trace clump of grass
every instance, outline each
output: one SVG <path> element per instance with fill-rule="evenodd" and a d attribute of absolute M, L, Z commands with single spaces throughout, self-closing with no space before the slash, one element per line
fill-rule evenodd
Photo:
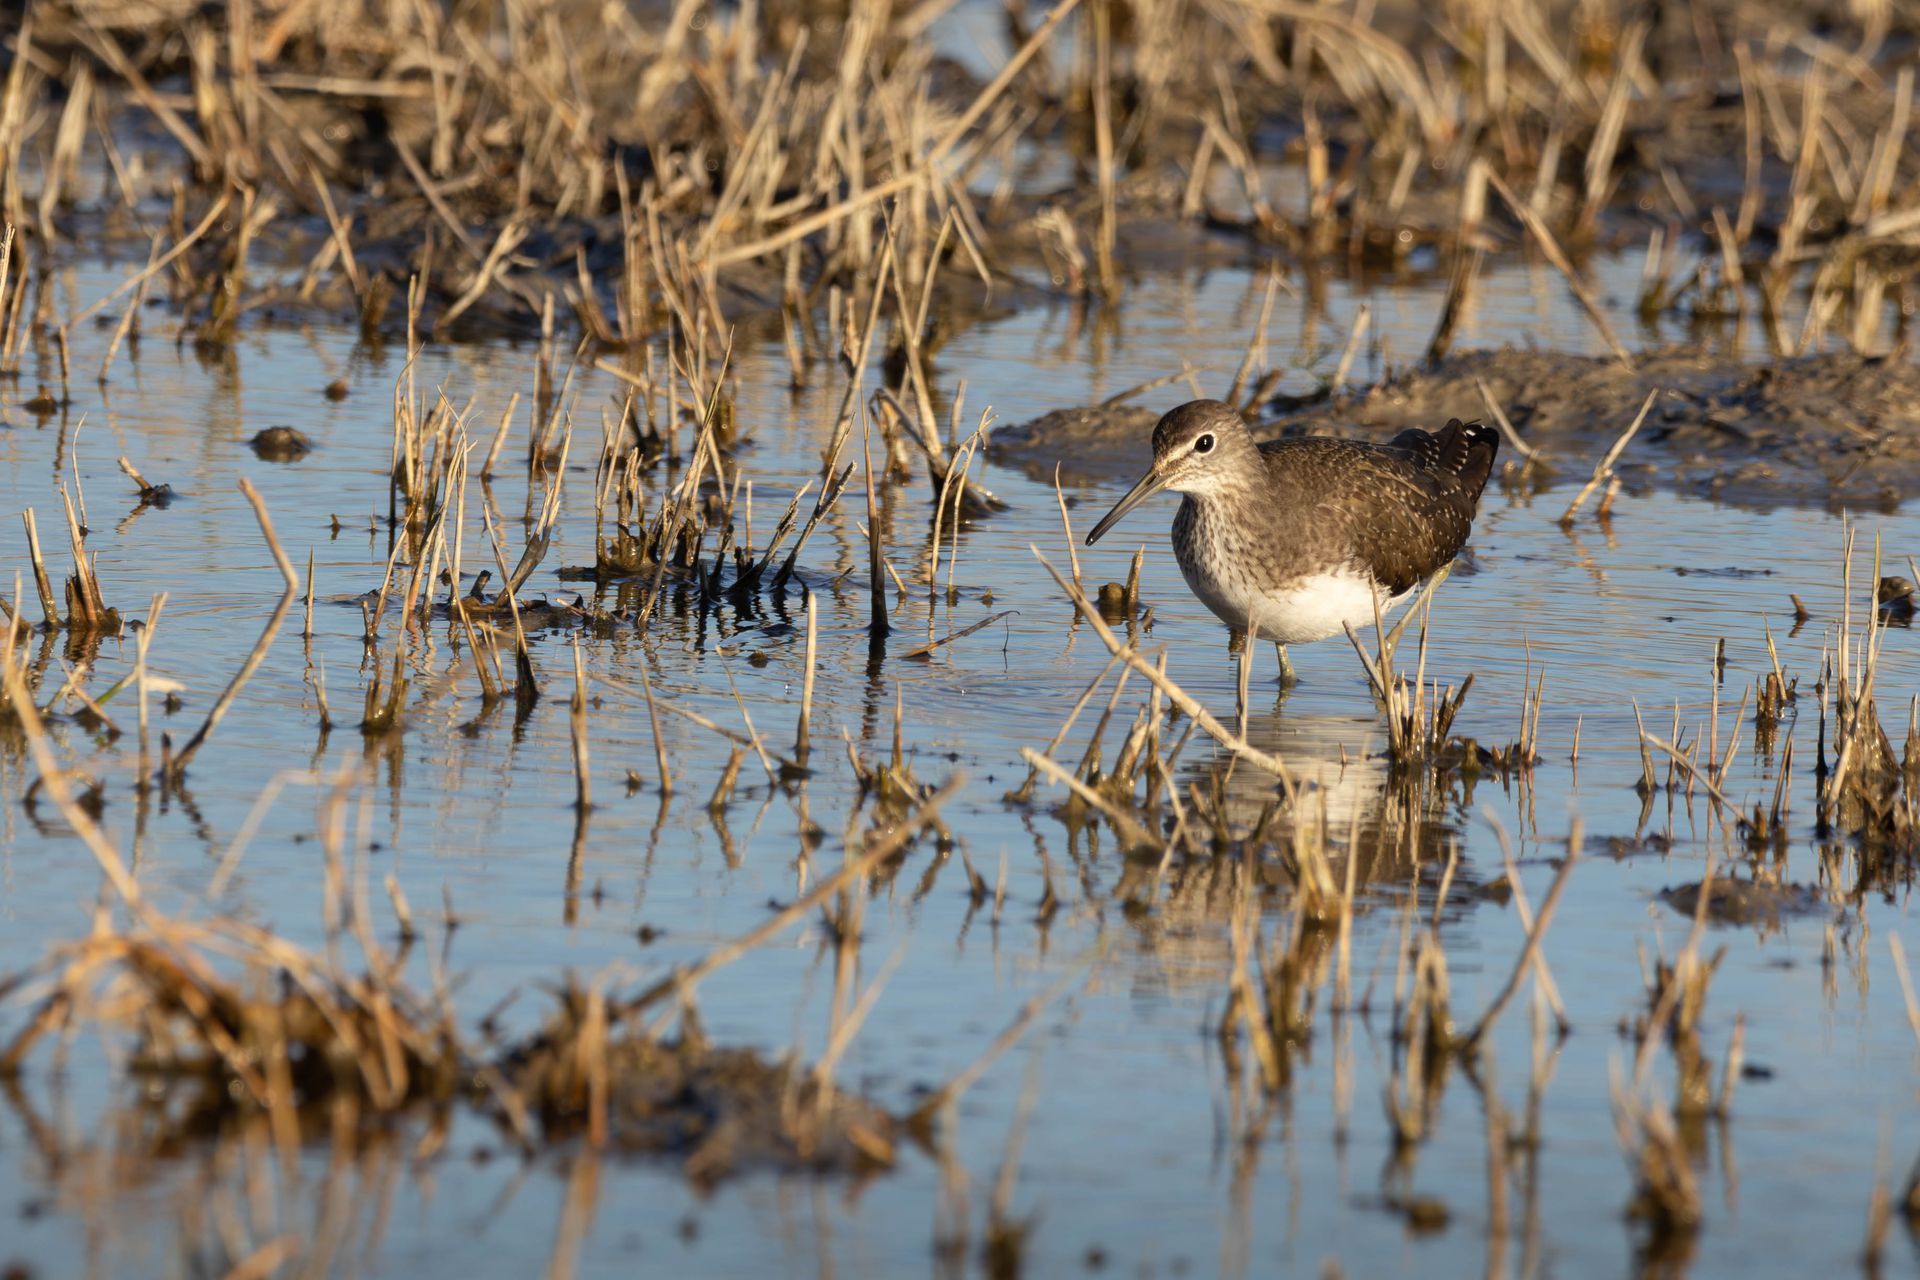
<path fill-rule="evenodd" d="M 561 1143 L 579 1135 L 601 1149 L 677 1156 L 690 1179 L 707 1185 L 744 1168 L 783 1166 L 859 1171 L 890 1167 L 896 1121 L 877 1106 L 749 1051 L 710 1046 L 687 1013 L 679 1040 L 663 1040 L 635 1021 L 633 1013 L 598 988 L 562 987 L 541 1029 L 492 1048 L 466 1043 L 448 1005 L 411 996 L 394 980 L 391 959 L 373 947 L 369 974 L 357 978 L 265 931 L 229 921 L 191 923 L 148 914 L 139 928 L 96 935 L 71 948 L 49 978 L 53 991 L 0 1053 L 0 1071 L 12 1075 L 43 1036 L 79 1022 L 114 1020 L 113 1010 L 136 1010 L 131 1067 L 169 1100 L 168 1123 L 178 1137 L 222 1132 L 256 1109 L 272 1118 L 275 1138 L 291 1150 L 310 1133 L 325 1133 L 331 1110 L 349 1099 L 369 1119 L 462 1101 L 492 1115 L 527 1144 Z M 240 957 L 242 973 L 229 977 L 213 956 Z"/>
<path fill-rule="evenodd" d="M 1831 768 L 1827 766 L 1824 748 L 1819 762 L 1820 784 L 1817 794 L 1817 821 L 1823 833 L 1836 827 L 1860 840 L 1869 851 L 1897 856 L 1911 848 L 1920 798 L 1907 786 L 1907 773 L 1881 725 L 1875 696 L 1880 656 L 1887 628 L 1877 622 L 1873 598 L 1866 600 L 1864 635 L 1856 627 L 1852 595 L 1854 535 L 1849 529 L 1843 554 L 1843 607 L 1831 665 Z M 1875 590 L 1880 579 L 1880 552 L 1877 539 L 1869 591 Z M 1823 698 L 1822 718 L 1823 746 L 1828 742 L 1826 703 Z"/>
<path fill-rule="evenodd" d="M 1389 757 L 1399 769 L 1410 770 L 1440 763 L 1452 741 L 1452 726 L 1474 682 L 1471 673 L 1456 687 L 1426 680 L 1426 672 L 1432 596 L 1450 572 L 1445 567 L 1430 579 L 1401 622 L 1389 633 L 1376 616 L 1377 652 L 1369 654 L 1352 628 L 1347 628 L 1347 637 L 1361 661 L 1374 694 L 1387 719 Z M 1521 743 L 1511 752 L 1489 753 L 1486 759 L 1501 765 L 1515 764 L 1529 766 L 1534 762 L 1533 734 L 1537 732 L 1537 711 L 1530 717 L 1523 714 Z M 1419 622 L 1417 666 L 1412 676 L 1395 671 L 1394 656 L 1402 632 L 1417 618 Z"/>
<path fill-rule="evenodd" d="M 1630 1218 L 1644 1224 L 1648 1235 L 1643 1251 L 1654 1257 L 1686 1256 L 1705 1214 L 1691 1155 L 1681 1139 L 1672 1114 L 1662 1102 L 1636 1100 L 1615 1075 L 1614 1092 L 1616 1135 L 1632 1166 L 1635 1188 L 1626 1210 Z"/>
<path fill-rule="evenodd" d="M 376 658 L 371 679 L 365 690 L 363 715 L 359 728 L 370 738 L 383 736 L 399 728 L 403 722 L 402 708 L 410 682 L 403 668 L 403 657 L 395 653 L 389 673 L 383 675 L 384 667 Z"/>
<path fill-rule="evenodd" d="M 65 579 L 62 595 L 57 598 L 41 550 L 34 513 L 30 507 L 21 514 L 27 535 L 32 572 L 42 607 L 43 624 L 50 629 L 64 630 L 75 643 L 85 643 L 89 638 L 119 632 L 122 624 L 118 610 L 107 605 L 98 577 L 96 561 L 86 550 L 84 533 L 70 494 L 62 485 L 61 492 L 73 556 L 74 572 Z"/>
<path fill-rule="evenodd" d="M 541 1028 L 527 1036 L 471 1042 L 462 1034 L 447 989 L 417 998 L 400 981 L 407 946 L 417 934 L 397 884 L 388 884 L 402 930 L 397 956 L 377 941 L 365 908 L 364 861 L 348 864 L 347 816 L 357 765 L 334 777 L 308 777 L 325 789 L 320 834 L 326 951 L 314 954 L 256 925 L 220 917 L 198 922 L 167 916 L 147 904 L 124 864 L 55 772 L 50 792 L 111 873 L 126 920 L 106 920 L 85 940 L 61 950 L 34 976 L 42 990 L 25 1022 L 0 1050 L 0 1075 L 15 1076 L 36 1044 L 87 1023 L 133 1038 L 132 1064 L 149 1082 L 148 1097 L 168 1103 L 167 1142 L 226 1131 L 253 1115 L 265 1115 L 284 1155 L 349 1113 L 371 1124 L 421 1108 L 463 1103 L 489 1115 L 527 1147 L 582 1137 L 595 1149 L 675 1155 L 695 1182 L 707 1185 L 743 1168 L 786 1167 L 861 1172 L 891 1167 L 898 1121 L 878 1106 L 833 1086 L 830 1063 L 844 1050 L 879 987 L 872 983 L 856 1008 L 836 1018 L 833 1048 L 814 1071 L 706 1043 L 692 996 L 698 978 L 748 953 L 837 893 L 849 893 L 932 822 L 953 783 L 867 845 L 786 911 L 632 997 L 611 997 L 603 985 L 564 984 Z M 646 1021 L 654 1004 L 670 994 L 679 999 L 679 1038 Z M 348 970 L 346 943 L 357 943 L 365 971 Z M 9 690 L 21 688 L 17 662 L 5 654 Z M 44 748 L 44 732 L 36 718 L 27 724 L 31 742 Z M 966 1084 L 957 1080 L 943 1094 L 952 1099 Z"/>
<path fill-rule="evenodd" d="M 1230 1073 L 1239 1059 L 1238 1046 L 1243 1041 L 1250 1049 L 1263 1087 L 1272 1094 L 1290 1086 L 1297 1064 L 1310 1045 L 1318 992 L 1324 984 L 1333 950 L 1334 932 L 1322 927 L 1321 921 L 1303 911 L 1289 912 L 1281 927 L 1288 933 L 1277 954 L 1269 957 L 1264 933 L 1254 914 L 1256 899 L 1251 860 L 1242 858 L 1236 871 L 1229 928 L 1231 948 L 1227 1001 L 1217 1024 L 1217 1036 Z M 1350 914 L 1340 918 L 1343 932 Z"/>
<path fill-rule="evenodd" d="M 1798 700 L 1798 677 L 1789 678 L 1782 668 L 1771 630 L 1768 626 L 1765 630 L 1767 648 L 1771 662 L 1771 668 L 1757 677 L 1754 695 L 1755 717 L 1755 751 L 1764 756 L 1772 756 L 1778 731 Z"/>
<path fill-rule="evenodd" d="M 1705 956 L 1702 943 L 1715 887 L 1715 858 L 1710 850 L 1687 939 L 1671 960 L 1656 956 L 1648 974 L 1647 1009 L 1633 1024 L 1637 1044 L 1631 1080 L 1623 1079 L 1615 1063 L 1612 1090 L 1617 1136 L 1634 1170 L 1635 1190 L 1626 1212 L 1645 1226 L 1644 1253 L 1654 1257 L 1686 1257 L 1703 1220 L 1703 1206 L 1693 1165 L 1704 1140 L 1702 1125 L 1709 1119 L 1727 1120 L 1742 1056 L 1744 1020 L 1736 1018 L 1715 1095 L 1713 1065 L 1705 1054 L 1702 1037 L 1703 1019 L 1710 985 L 1726 953 L 1724 946 Z M 1678 1075 L 1671 1105 L 1654 1096 L 1647 1082 L 1650 1068 L 1662 1046 L 1670 1051 Z"/>

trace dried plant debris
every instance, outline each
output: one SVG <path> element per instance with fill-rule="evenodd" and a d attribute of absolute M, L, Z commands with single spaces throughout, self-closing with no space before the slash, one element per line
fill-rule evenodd
<path fill-rule="evenodd" d="M 336 974 L 324 961 L 257 929 L 222 921 L 201 925 L 154 919 L 152 932 L 100 933 L 67 948 L 52 974 L 53 990 L 0 1053 L 0 1075 L 17 1075 L 37 1042 L 80 1020 L 100 1020 L 133 1036 L 129 1062 L 156 1147 L 219 1136 L 265 1112 L 283 1140 L 324 1136 L 347 1101 L 372 1125 L 413 1111 L 462 1105 L 489 1116 L 530 1145 L 585 1141 L 607 1151 L 678 1158 L 689 1178 L 709 1185 L 734 1173 L 767 1167 L 867 1174 L 892 1166 L 897 1123 L 885 1109 L 823 1081 L 799 1063 L 706 1044 L 689 1010 L 679 1040 L 660 1039 L 645 1031 L 639 1010 L 570 984 L 558 990 L 544 1028 L 489 1049 L 470 1043 L 457 1031 L 449 1008 L 413 997 L 388 977 Z M 247 961 L 239 977 L 229 977 L 211 957 L 238 951 Z"/>
<path fill-rule="evenodd" d="M 177 496 L 171 484 L 150 482 L 126 456 L 118 458 L 118 465 L 137 488 L 140 510 L 150 507 L 162 509 L 170 507 Z"/>
<path fill-rule="evenodd" d="M 555 309 L 598 345 L 630 346 L 691 315 L 745 320 L 821 355 L 807 311 L 889 253 L 877 208 L 893 198 L 906 259 L 941 264 L 907 282 L 940 293 L 939 321 L 915 326 L 926 349 L 1012 293 L 1116 299 L 1134 268 L 1267 259 L 1276 249 L 1344 271 L 1446 279 L 1464 296 L 1482 255 L 1532 244 L 1565 276 L 1610 347 L 1619 347 L 1574 264 L 1591 248 L 1654 239 L 1639 309 L 1711 325 L 1760 309 L 1777 350 L 1801 339 L 1780 321 L 1790 290 L 1811 294 L 1809 335 L 1836 328 L 1861 349 L 1884 347 L 1883 318 L 1912 254 L 1911 162 L 1901 140 L 1912 86 L 1908 19 L 1877 4 L 1792 13 L 1700 0 L 1657 19 L 1546 10 L 1465 9 L 1440 25 L 1409 0 L 1344 13 L 1235 0 L 1192 14 L 1148 4 L 1090 22 L 1074 4 L 1006 14 L 1005 73 L 983 81 L 949 55 L 923 9 L 887 9 L 822 25 L 781 4 L 715 22 L 687 7 L 630 12 L 577 0 L 535 0 L 508 13 L 374 0 L 346 24 L 327 11 L 64 0 L 36 7 L 19 40 L 12 129 L 60 135 L 33 191 L 10 186 L 8 219 L 77 244 L 119 235 L 148 249 L 141 221 L 75 198 L 74 177 L 108 145 L 141 152 L 153 195 L 181 190 L 170 257 L 148 268 L 156 288 L 170 288 L 201 345 L 228 344 L 246 316 L 320 310 L 378 337 L 412 324 L 408 279 L 419 278 L 419 318 L 433 331 L 550 333 Z M 106 124 L 102 141 L 61 119 L 64 103 L 92 95 Z M 1269 161 L 1279 151 L 1305 175 L 1302 198 L 1281 197 Z M 1708 246 L 1678 263 L 1663 249 L 1670 225 Z M 1061 190 L 1053 164 L 1062 150 L 1088 179 Z M 116 165 L 120 201 L 138 208 L 143 184 Z M 953 178 L 986 168 L 1005 171 L 990 193 Z M 1815 76 L 1786 32 L 1824 50 Z"/>

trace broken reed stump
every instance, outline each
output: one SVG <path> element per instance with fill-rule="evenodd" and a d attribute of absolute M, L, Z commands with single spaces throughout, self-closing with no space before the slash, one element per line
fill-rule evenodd
<path fill-rule="evenodd" d="M 30 507 L 22 513 L 36 589 L 41 603 L 45 629 L 63 630 L 75 635 L 113 634 L 121 630 L 122 620 L 117 610 L 106 604 L 98 579 L 96 565 L 85 549 L 83 534 L 68 498 L 66 508 L 75 569 L 64 581 L 61 594 L 56 596 L 40 545 L 34 511 Z"/>

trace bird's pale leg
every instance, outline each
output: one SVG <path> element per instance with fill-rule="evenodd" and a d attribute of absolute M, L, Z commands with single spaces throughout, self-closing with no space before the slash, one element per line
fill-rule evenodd
<path fill-rule="evenodd" d="M 1240 654 L 1237 709 L 1238 715 L 1239 734 L 1242 740 L 1246 739 L 1250 709 L 1249 691 L 1253 654 L 1257 637 L 1257 624 L 1251 626 L 1243 641 Z"/>
<path fill-rule="evenodd" d="M 1279 682 L 1282 690 L 1292 688 L 1297 682 L 1297 676 L 1291 662 L 1284 644 L 1276 643 L 1275 647 L 1279 668 Z"/>
<path fill-rule="evenodd" d="M 1435 572 L 1401 618 L 1386 636 L 1383 643 L 1383 654 L 1386 661 L 1390 662 L 1402 635 L 1410 622 L 1426 604 L 1434 592 L 1451 573 L 1451 562 Z"/>

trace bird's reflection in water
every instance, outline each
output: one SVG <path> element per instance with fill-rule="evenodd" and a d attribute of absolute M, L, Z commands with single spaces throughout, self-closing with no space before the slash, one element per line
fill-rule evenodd
<path fill-rule="evenodd" d="M 1246 732 L 1250 744 L 1287 762 L 1299 799 L 1290 805 L 1277 779 L 1196 735 L 1176 774 L 1186 823 L 1199 836 L 1163 866 L 1149 859 L 1131 863 L 1117 888 L 1144 959 L 1152 958 L 1139 977 L 1148 986 L 1217 982 L 1232 963 L 1228 923 L 1249 877 L 1263 911 L 1287 911 L 1309 860 L 1320 853 L 1339 893 L 1351 878 L 1356 912 L 1382 904 L 1405 905 L 1409 886 L 1430 909 L 1460 831 L 1470 791 L 1457 772 L 1395 768 L 1385 754 L 1386 730 L 1374 714 L 1310 714 L 1276 709 L 1250 717 Z M 1472 877 L 1467 867 L 1456 866 L 1448 906 L 1459 911 L 1471 898 Z"/>
<path fill-rule="evenodd" d="M 1222 749 L 1182 770 L 1184 783 L 1214 790 L 1220 796 L 1226 823 L 1252 831 L 1269 805 L 1277 805 L 1258 852 L 1266 862 L 1298 834 L 1323 833 L 1336 876 L 1345 878 L 1347 859 L 1356 858 L 1352 879 L 1357 887 L 1408 880 L 1417 866 L 1446 861 L 1448 846 L 1461 835 L 1457 812 L 1458 786 L 1438 783 L 1430 769 L 1395 770 L 1386 755 L 1386 728 L 1373 714 L 1286 714 L 1277 709 L 1249 719 L 1247 735 L 1250 744 L 1287 762 L 1298 791 L 1298 808 L 1291 811 L 1274 779 L 1261 770 L 1238 764 Z"/>

